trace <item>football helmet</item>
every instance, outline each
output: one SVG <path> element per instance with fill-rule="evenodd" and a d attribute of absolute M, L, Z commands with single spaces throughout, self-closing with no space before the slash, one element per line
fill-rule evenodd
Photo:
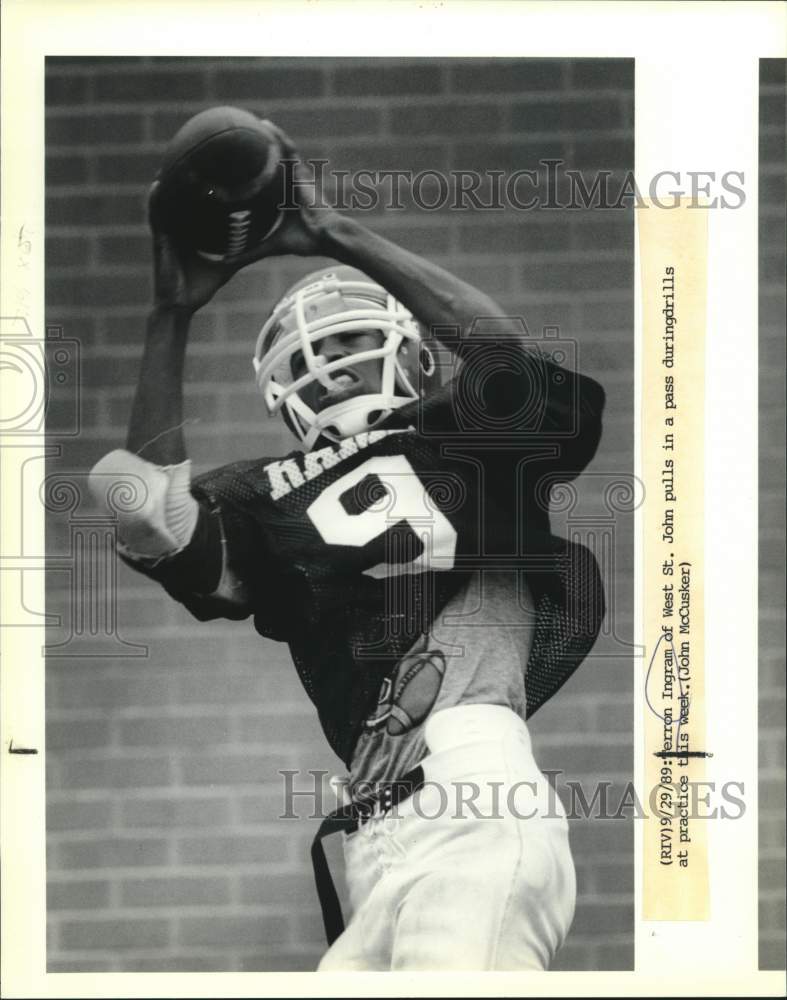
<path fill-rule="evenodd" d="M 257 384 L 272 415 L 281 410 L 287 423 L 308 450 L 321 435 L 334 442 L 376 427 L 394 410 L 426 394 L 431 384 L 439 381 L 435 359 L 422 340 L 419 325 L 409 311 L 381 286 L 355 268 L 337 265 L 313 272 L 293 285 L 275 307 L 258 336 L 253 361 Z M 348 335 L 376 332 L 372 347 L 343 347 L 336 356 L 321 353 L 322 343 L 353 343 Z M 366 380 L 359 376 L 359 367 L 380 361 L 373 391 L 364 391 Z M 319 394 L 309 387 L 321 388 Z"/>

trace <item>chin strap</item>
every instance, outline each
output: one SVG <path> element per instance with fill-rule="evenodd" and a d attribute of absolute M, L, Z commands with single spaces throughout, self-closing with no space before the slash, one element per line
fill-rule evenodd
<path fill-rule="evenodd" d="M 373 430 L 389 416 L 392 411 L 410 403 L 411 399 L 395 396 L 376 395 L 374 396 L 359 396 L 322 411 L 312 420 L 306 422 L 310 428 L 302 440 L 307 450 L 311 448 L 320 436 L 336 442 L 340 441 L 359 433 Z M 379 410 L 379 416 L 370 423 L 368 419 L 368 414 Z M 336 431 L 331 431 L 334 426 Z"/>

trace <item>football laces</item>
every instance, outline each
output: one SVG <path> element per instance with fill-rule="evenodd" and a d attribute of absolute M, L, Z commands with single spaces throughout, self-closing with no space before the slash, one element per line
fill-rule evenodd
<path fill-rule="evenodd" d="M 232 256 L 239 254 L 245 249 L 251 222 L 251 212 L 247 209 L 229 213 L 229 223 L 228 254 Z"/>

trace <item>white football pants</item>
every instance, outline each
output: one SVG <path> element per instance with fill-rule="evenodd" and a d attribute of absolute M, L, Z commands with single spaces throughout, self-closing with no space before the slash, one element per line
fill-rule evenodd
<path fill-rule="evenodd" d="M 376 815 L 353 834 L 342 834 L 351 914 L 344 931 L 321 960 L 319 970 L 546 970 L 565 938 L 574 915 L 576 885 L 563 806 L 534 762 L 527 725 L 512 711 L 499 705 L 461 705 L 435 712 L 427 722 L 424 736 L 430 753 L 422 762 L 426 785 L 385 815 Z"/>

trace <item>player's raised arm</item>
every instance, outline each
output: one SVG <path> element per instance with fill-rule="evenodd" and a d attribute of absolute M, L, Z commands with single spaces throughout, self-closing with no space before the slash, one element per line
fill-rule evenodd
<path fill-rule="evenodd" d="M 149 216 L 153 245 L 153 304 L 148 318 L 141 365 L 129 423 L 125 449 L 117 449 L 104 456 L 92 470 L 91 481 L 96 498 L 102 502 L 112 481 L 128 480 L 139 483 L 144 505 L 122 517 L 120 536 L 127 555 L 150 559 L 162 557 L 184 546 L 193 537 L 199 516 L 198 505 L 189 492 L 190 470 L 183 432 L 183 367 L 191 317 L 236 270 L 223 262 L 205 261 L 193 250 L 163 230 L 160 219 L 159 184 L 155 181 L 149 194 Z"/>
<path fill-rule="evenodd" d="M 157 464 L 179 463 L 187 459 L 183 431 L 183 368 L 190 323 L 195 312 L 209 301 L 218 289 L 225 284 L 237 269 L 221 261 L 209 261 L 199 256 L 195 250 L 163 230 L 160 219 L 159 186 L 155 181 L 150 193 L 149 216 L 153 241 L 153 303 L 148 319 L 142 361 L 129 424 L 126 446 L 129 451 Z"/>
<path fill-rule="evenodd" d="M 521 329 L 516 322 L 506 318 L 500 306 L 485 293 L 435 264 L 371 231 L 350 216 L 336 216 L 323 235 L 323 253 L 364 271 L 386 288 L 416 316 L 426 329 L 445 337 L 448 331 L 456 329 L 459 336 L 458 344 L 452 336 L 445 344 L 460 353 L 479 320 L 498 318 L 502 325 L 496 325 L 496 333 L 510 336 L 518 334 Z"/>
<path fill-rule="evenodd" d="M 138 384 L 130 419 L 127 441 L 127 450 L 160 465 L 181 462 L 187 457 L 182 426 L 182 382 L 184 357 L 191 318 L 250 258 L 242 252 L 255 245 L 278 224 L 278 197 L 260 199 L 281 176 L 279 145 L 271 127 L 246 111 L 218 106 L 194 115 L 179 129 L 166 148 L 157 177 L 149 192 L 148 215 L 153 239 L 154 293 Z"/>
<path fill-rule="evenodd" d="M 307 192 L 311 185 L 297 166 L 293 174 L 291 201 L 299 207 L 284 213 L 286 218 L 279 231 L 259 248 L 258 256 L 286 253 L 325 255 L 360 270 L 384 287 L 416 317 L 425 328 L 445 333 L 456 328 L 461 339 L 458 345 L 452 336 L 446 345 L 459 352 L 478 319 L 499 318 L 502 324 L 496 332 L 509 336 L 521 333 L 521 325 L 504 317 L 502 308 L 487 294 L 425 258 L 373 232 L 352 216 L 309 204 Z M 276 129 L 283 150 L 291 161 L 298 162 L 298 155 L 292 142 L 280 129 Z"/>
<path fill-rule="evenodd" d="M 229 571 L 218 514 L 199 504 L 191 492 L 191 464 L 188 459 L 183 431 L 183 370 L 190 324 L 193 316 L 239 268 L 241 263 L 207 260 L 163 228 L 160 214 L 158 182 L 154 182 L 149 195 L 149 215 L 153 244 L 153 301 L 147 322 L 143 354 L 129 422 L 125 449 L 117 449 L 104 456 L 91 470 L 91 489 L 99 503 L 105 502 L 113 483 L 132 482 L 143 501 L 138 508 L 118 514 L 119 552 L 134 567 L 161 580 L 170 592 L 189 605 L 198 617 L 242 617 L 247 614 L 243 584 Z"/>

